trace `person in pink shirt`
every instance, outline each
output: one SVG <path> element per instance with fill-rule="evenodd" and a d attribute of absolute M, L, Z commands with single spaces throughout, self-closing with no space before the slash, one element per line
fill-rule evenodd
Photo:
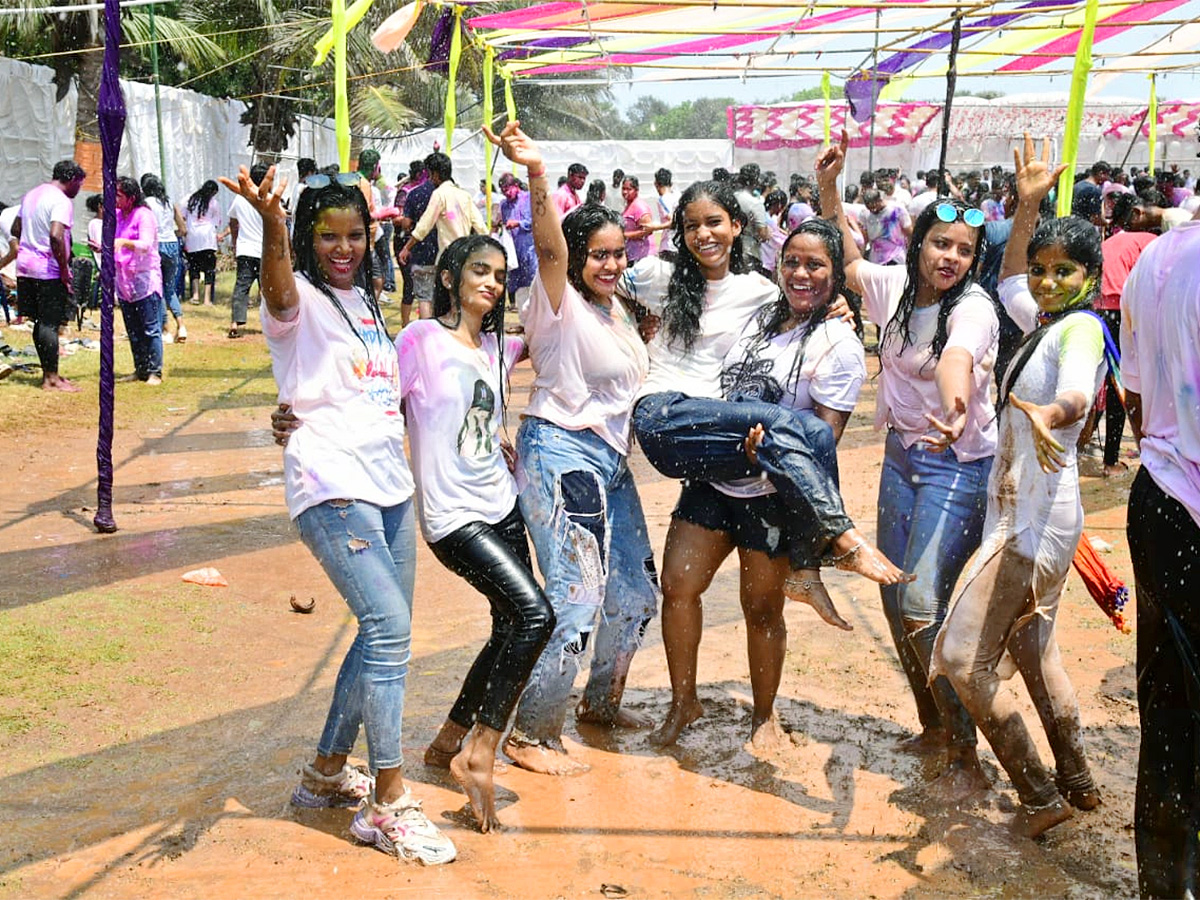
<path fill-rule="evenodd" d="M 650 207 L 639 196 L 640 183 L 636 176 L 629 175 L 622 181 L 621 192 L 626 205 L 622 216 L 624 233 L 626 244 L 626 257 L 630 264 L 649 255 L 651 250 L 650 236 L 652 231 L 653 217 Z"/>
<path fill-rule="evenodd" d="M 162 274 L 159 256 L 157 218 L 147 205 L 139 181 L 129 177 L 119 177 L 116 191 L 117 223 L 114 251 L 116 291 L 127 333 L 135 367 L 134 373 L 121 379 L 127 381 L 142 381 L 152 385 L 161 384 L 163 355 L 161 333 Z"/>
<path fill-rule="evenodd" d="M 29 191 L 22 200 L 18 219 L 19 241 L 17 264 L 18 314 L 31 320 L 34 325 L 33 337 L 43 374 L 42 389 L 72 392 L 79 390 L 76 386 L 58 374 L 59 344 L 58 329 L 68 321 L 71 305 L 72 281 L 70 265 L 71 230 L 73 223 L 73 200 L 77 195 L 87 173 L 72 160 L 62 160 L 54 166 L 51 180 Z"/>
<path fill-rule="evenodd" d="M 580 194 L 587 182 L 588 170 L 582 163 L 572 163 L 568 168 L 567 181 L 558 188 L 552 196 L 552 201 L 558 211 L 560 219 L 572 210 L 584 202 Z"/>

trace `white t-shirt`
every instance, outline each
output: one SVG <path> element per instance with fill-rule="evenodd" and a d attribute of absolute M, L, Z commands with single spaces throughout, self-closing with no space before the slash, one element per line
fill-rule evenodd
<path fill-rule="evenodd" d="M 512 511 L 517 501 L 518 490 L 501 452 L 499 427 L 502 416 L 496 335 L 483 334 L 481 348 L 467 348 L 435 319 L 414 321 L 401 332 L 396 341 L 406 418 L 409 424 L 411 456 L 418 489 L 419 520 L 426 541 L 432 544 L 471 522 L 498 523 Z M 519 337 L 507 337 L 504 347 L 505 384 L 525 345 Z"/>
<path fill-rule="evenodd" d="M 271 316 L 264 300 L 259 311 L 269 349 L 280 402 L 290 404 L 301 425 L 292 433 L 284 450 L 285 486 L 289 514 L 293 519 L 308 508 L 333 499 L 357 499 L 383 507 L 397 506 L 413 495 L 413 478 L 404 454 L 404 423 L 400 411 L 399 367 L 395 349 L 360 290 L 333 291 L 354 326 L 353 330 L 329 298 L 300 275 L 295 278 L 301 299 L 294 318 L 283 322 Z"/>
<path fill-rule="evenodd" d="M 816 404 L 843 412 L 852 411 L 867 373 L 864 349 L 852 326 L 840 320 L 826 320 L 816 325 L 807 340 L 803 341 L 804 325 L 764 341 L 756 321 L 752 321 L 726 356 L 722 372 L 722 396 L 728 399 L 735 393 L 745 394 L 795 410 L 812 410 Z M 768 479 L 754 477 L 726 483 L 714 483 L 713 487 L 730 496 L 749 497 L 772 493 L 776 490 Z M 796 359 L 803 343 L 803 358 Z"/>
<path fill-rule="evenodd" d="M 236 255 L 258 259 L 261 259 L 263 244 L 263 226 L 261 216 L 249 203 L 245 198 L 239 195 L 230 206 L 229 217 L 231 221 L 236 220 L 238 224 L 236 244 Z"/>
<path fill-rule="evenodd" d="M 1179 224 L 1147 246 L 1131 272 L 1122 295 L 1120 341 L 1122 357 L 1122 375 L 1126 388 L 1141 395 L 1143 438 L 1140 445 L 1141 461 L 1163 491 L 1183 505 L 1200 526 L 1200 399 L 1200 345 L 1195 337 L 1200 333 L 1200 245 L 1200 220 Z"/>
<path fill-rule="evenodd" d="M 659 223 L 671 221 L 678 203 L 678 195 L 669 188 L 666 192 L 656 197 L 653 206 L 655 217 L 655 221 Z M 673 228 L 667 228 L 659 232 L 658 249 L 659 253 L 666 251 L 675 251 Z"/>
<path fill-rule="evenodd" d="M 904 349 L 898 336 L 884 342 L 880 356 L 882 369 L 877 403 L 876 428 L 886 424 L 896 430 L 905 448 L 912 446 L 922 435 L 937 435 L 925 415 L 943 416 L 940 396 L 934 377 L 936 364 L 930 348 L 936 333 L 940 304 L 914 308 L 910 321 L 912 340 Z M 977 285 L 972 285 L 960 298 L 948 320 L 948 334 L 944 351 L 956 346 L 967 350 L 973 358 L 972 391 L 967 401 L 967 426 L 952 448 L 960 462 L 969 462 L 994 455 L 997 437 L 994 405 L 990 395 L 991 373 L 995 363 L 999 329 L 998 318 L 990 297 Z M 863 261 L 858 270 L 863 289 L 864 312 L 884 332 L 898 306 L 908 276 L 903 266 L 882 266 Z"/>
<path fill-rule="evenodd" d="M 649 369 L 649 356 L 632 317 L 619 301 L 615 301 L 611 312 L 586 301 L 572 285 L 566 285 L 557 316 L 553 311 L 541 275 L 535 276 L 531 290 L 520 311 L 535 375 L 526 414 L 542 418 L 568 430 L 591 430 L 621 455 L 628 455 L 632 403 Z"/>
<path fill-rule="evenodd" d="M 661 328 L 647 346 L 650 364 L 649 373 L 637 398 L 654 393 L 677 391 L 692 397 L 720 399 L 720 373 L 726 354 L 751 319 L 763 305 L 774 301 L 779 296 L 779 288 L 759 273 L 729 274 L 720 281 L 709 281 L 703 303 L 699 332 L 690 350 L 686 349 L 681 341 L 668 342 L 665 326 Z M 655 315 L 662 315 L 673 265 L 657 257 L 647 257 L 627 270 L 618 287 L 618 294 L 645 306 Z"/>
<path fill-rule="evenodd" d="M 56 182 L 47 182 L 32 189 L 26 193 L 20 205 L 21 231 L 17 263 L 18 276 L 44 280 L 53 280 L 61 277 L 59 264 L 52 251 L 50 235 L 52 223 L 58 222 L 64 226 L 64 240 L 69 251 L 71 240 L 70 232 L 73 222 L 73 207 L 71 199 L 66 196 Z"/>
<path fill-rule="evenodd" d="M 205 211 L 199 214 L 194 213 L 189 207 L 186 212 L 186 225 L 185 250 L 189 253 L 217 249 L 217 235 L 222 226 L 222 221 L 220 209 L 214 197 Z"/>
<path fill-rule="evenodd" d="M 12 233 L 15 221 L 20 211 L 19 205 L 10 205 L 0 212 L 0 255 L 6 255 L 9 250 L 9 245 L 13 239 Z"/>
<path fill-rule="evenodd" d="M 146 204 L 154 214 L 157 227 L 157 235 L 160 248 L 163 244 L 177 242 L 178 238 L 175 229 L 174 211 L 170 205 L 155 197 L 146 196 L 145 200 Z"/>

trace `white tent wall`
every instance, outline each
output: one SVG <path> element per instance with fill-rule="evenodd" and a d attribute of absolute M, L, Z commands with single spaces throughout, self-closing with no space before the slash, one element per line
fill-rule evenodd
<path fill-rule="evenodd" d="M 15 204 L 28 189 L 47 180 L 56 161 L 73 157 L 77 92 L 73 83 L 62 101 L 56 103 L 52 69 L 0 57 L 0 134 L 5 138 L 0 143 L 0 201 Z"/>

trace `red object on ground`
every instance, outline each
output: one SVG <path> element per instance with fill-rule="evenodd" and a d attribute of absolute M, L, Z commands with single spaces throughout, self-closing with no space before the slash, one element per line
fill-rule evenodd
<path fill-rule="evenodd" d="M 1092 545 L 1087 535 L 1082 533 L 1073 558 L 1073 563 L 1091 596 L 1120 632 L 1128 635 L 1131 629 L 1124 617 L 1123 610 L 1128 600 L 1128 588 L 1107 566 Z"/>

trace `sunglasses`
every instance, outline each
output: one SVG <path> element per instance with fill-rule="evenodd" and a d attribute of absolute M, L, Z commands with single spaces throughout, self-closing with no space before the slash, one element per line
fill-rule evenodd
<path fill-rule="evenodd" d="M 950 203 L 943 202 L 938 204 L 935 209 L 937 217 L 940 221 L 947 223 L 953 223 L 961 217 L 962 221 L 970 227 L 977 228 L 984 224 L 985 216 L 982 210 L 975 208 L 961 209 Z"/>
<path fill-rule="evenodd" d="M 357 186 L 361 179 L 361 175 L 356 172 L 351 172 L 347 173 L 342 173 L 332 176 L 321 173 L 310 175 L 304 179 L 304 184 L 310 188 L 319 188 L 326 187 L 334 181 L 345 186 Z"/>

